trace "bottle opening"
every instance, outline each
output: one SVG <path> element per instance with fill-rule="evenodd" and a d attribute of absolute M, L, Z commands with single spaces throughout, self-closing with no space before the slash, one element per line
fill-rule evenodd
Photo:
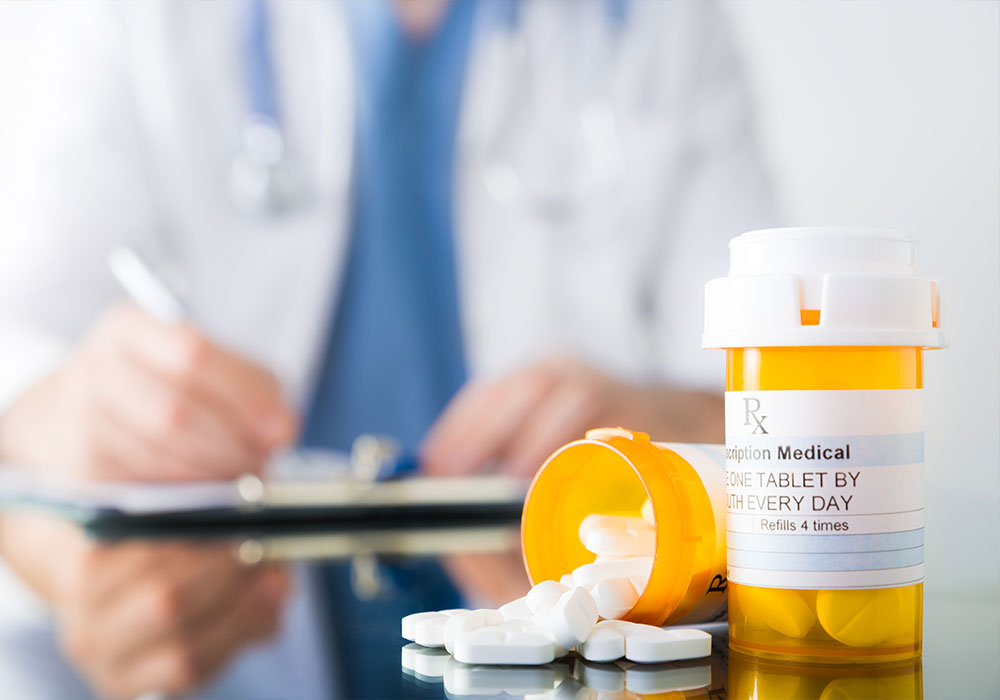
<path fill-rule="evenodd" d="M 716 521 L 712 501 L 697 471 L 672 450 L 650 443 L 647 435 L 618 430 L 589 432 L 588 439 L 568 444 L 551 456 L 537 474 L 526 499 L 522 522 L 522 543 L 526 569 L 533 584 L 546 580 L 561 581 L 568 573 L 577 585 L 603 565 L 619 563 L 639 594 L 631 609 L 623 613 L 620 619 L 657 625 L 703 611 L 699 607 L 712 578 L 724 579 L 724 545 L 717 551 Z M 590 542 L 585 531 L 594 519 L 627 526 L 630 521 L 654 530 L 649 552 L 604 552 Z M 630 567 L 644 565 L 644 571 L 633 571 Z M 707 603 L 720 604 L 716 597 Z M 719 486 L 724 489 L 720 471 Z"/>

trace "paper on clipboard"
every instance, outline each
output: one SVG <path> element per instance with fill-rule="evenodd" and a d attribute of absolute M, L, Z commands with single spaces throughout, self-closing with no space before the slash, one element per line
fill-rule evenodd
<path fill-rule="evenodd" d="M 216 509 L 238 508 L 241 500 L 236 482 L 228 480 L 134 482 L 106 482 L 76 481 L 35 469 L 8 464 L 0 466 L 0 508 L 7 509 L 22 507 L 54 510 L 71 515 L 84 515 L 95 512 L 110 511 L 134 515 Z M 269 478 L 283 481 L 302 480 L 312 482 L 329 481 L 348 473 L 347 457 L 336 453 L 312 454 L 307 465 L 287 459 L 274 460 L 268 467 Z"/>
<path fill-rule="evenodd" d="M 150 516 L 207 512 L 231 512 L 372 510 L 401 508 L 468 507 L 503 504 L 514 507 L 523 500 L 527 487 L 527 481 L 500 475 L 440 478 L 419 477 L 381 482 L 360 481 L 352 477 L 346 457 L 335 453 L 309 454 L 308 464 L 291 460 L 272 463 L 264 480 L 251 476 L 229 481 L 164 482 L 74 482 L 17 466 L 0 466 L 0 510 L 42 509 L 84 522 L 105 513 L 129 516 Z"/>

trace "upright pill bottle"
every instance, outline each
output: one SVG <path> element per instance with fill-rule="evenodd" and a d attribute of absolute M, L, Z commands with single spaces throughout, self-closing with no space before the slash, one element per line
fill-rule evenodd
<path fill-rule="evenodd" d="M 940 325 L 940 284 L 917 275 L 915 241 L 892 230 L 823 227 L 761 230 L 744 234 L 732 240 L 730 275 L 707 283 L 704 347 L 727 349 L 726 416 L 728 577 L 730 646 L 756 656 L 839 662 L 893 661 L 919 656 L 922 642 L 923 534 L 924 529 L 922 351 L 945 345 Z"/>
<path fill-rule="evenodd" d="M 724 614 L 726 602 L 725 567 L 725 456 L 721 446 L 654 443 L 647 434 L 619 428 L 589 430 L 585 439 L 569 443 L 555 452 L 542 466 L 531 485 L 524 505 L 522 521 L 522 547 L 526 570 L 532 583 L 557 579 L 596 559 L 580 542 L 579 527 L 587 515 L 598 514 L 640 517 L 644 504 L 651 504 L 656 546 L 648 581 L 636 604 L 622 619 L 657 625 L 712 620 Z"/>

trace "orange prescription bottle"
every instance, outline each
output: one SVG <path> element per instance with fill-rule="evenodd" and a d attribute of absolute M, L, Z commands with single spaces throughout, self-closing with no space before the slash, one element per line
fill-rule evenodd
<path fill-rule="evenodd" d="M 647 584 L 634 606 L 622 619 L 658 625 L 711 620 L 724 614 L 726 603 L 725 560 L 725 455 L 721 446 L 654 443 L 646 434 L 614 427 L 588 431 L 585 439 L 569 443 L 553 454 L 537 473 L 527 495 L 522 516 L 522 546 L 526 569 L 532 583 L 557 579 L 596 559 L 581 543 L 579 532 L 585 517 L 595 514 L 640 517 L 647 502 L 645 517 L 655 526 L 655 550 Z"/>
<path fill-rule="evenodd" d="M 922 644 L 923 532 L 924 528 L 922 350 L 945 345 L 940 321 L 940 284 L 916 275 L 916 243 L 909 237 L 891 230 L 823 227 L 753 231 L 732 240 L 730 275 L 707 283 L 704 348 L 727 348 L 726 414 L 728 579 L 730 647 L 756 656 L 838 662 L 894 661 L 919 656 Z"/>

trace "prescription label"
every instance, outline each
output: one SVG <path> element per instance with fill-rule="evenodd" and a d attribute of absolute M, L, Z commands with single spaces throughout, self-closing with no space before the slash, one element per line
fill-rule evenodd
<path fill-rule="evenodd" d="M 735 391 L 726 393 L 727 564 L 729 582 L 753 586 L 807 589 L 859 589 L 909 585 L 923 581 L 924 480 L 923 390 L 910 390 L 832 391 Z"/>

